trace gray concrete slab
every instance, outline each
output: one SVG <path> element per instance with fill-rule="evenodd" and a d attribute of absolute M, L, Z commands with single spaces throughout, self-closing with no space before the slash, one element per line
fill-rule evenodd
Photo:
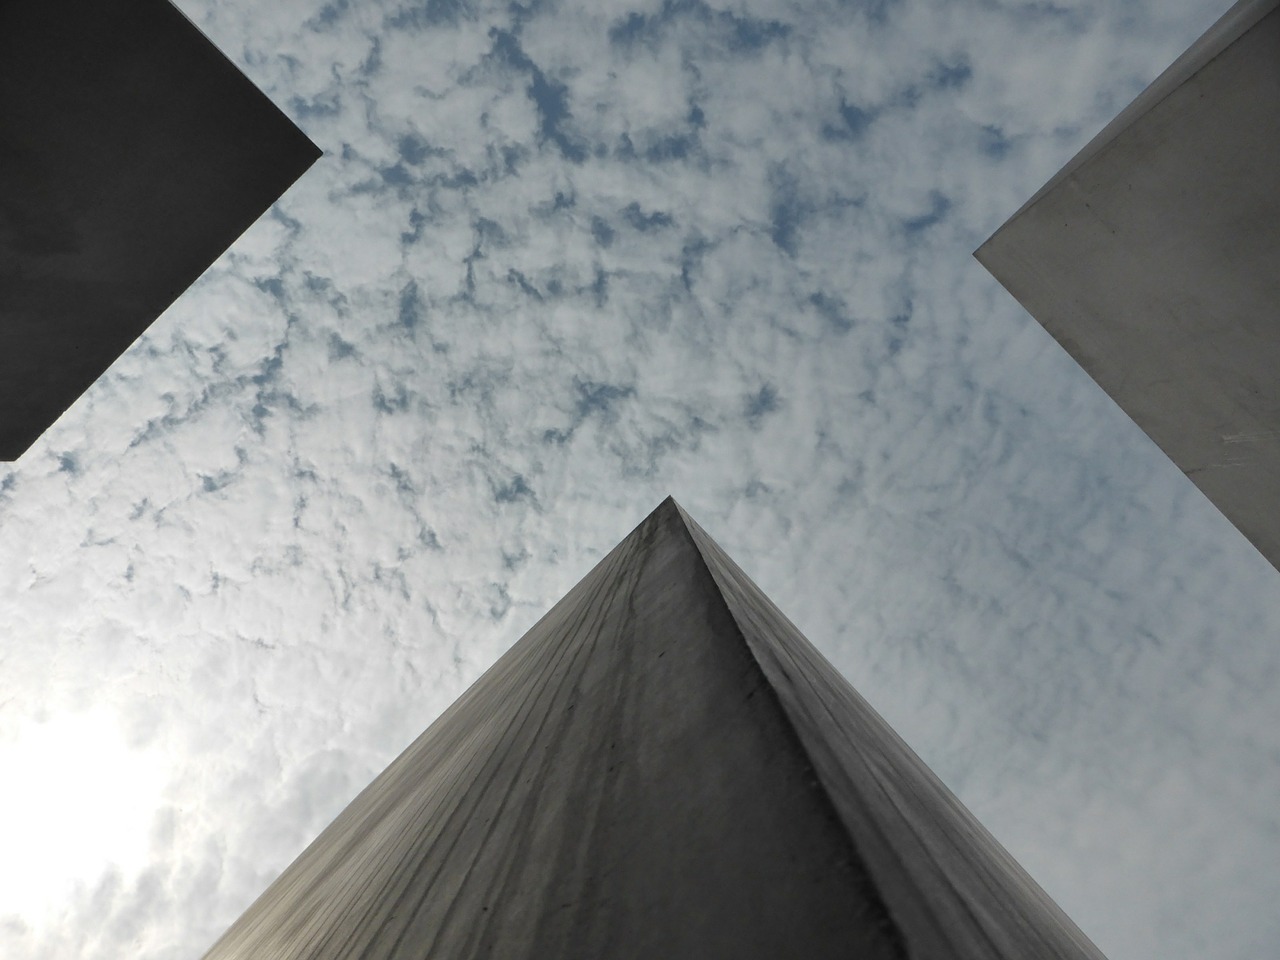
<path fill-rule="evenodd" d="M 314 162 L 321 152 L 167 0 L 14 0 L 0 4 L 0 460 L 16 460 L 195 279 Z"/>
<path fill-rule="evenodd" d="M 1266 557 L 1280 568 L 1280 0 L 1242 0 L 985 243 L 975 255 Z"/>
<path fill-rule="evenodd" d="M 794 957 L 934 960 L 1101 959 L 1098 952 L 904 744 L 710 539 L 668 499 L 616 548 L 339 815 L 205 956 L 207 960 L 422 960 L 426 958 L 652 958 L 702 960 Z"/>

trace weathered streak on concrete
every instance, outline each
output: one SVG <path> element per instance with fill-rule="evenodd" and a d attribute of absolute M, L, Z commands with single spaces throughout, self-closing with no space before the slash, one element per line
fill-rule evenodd
<path fill-rule="evenodd" d="M 1241 0 L 977 251 L 977 257 L 1273 564 L 1280 564 L 1280 0 Z"/>
<path fill-rule="evenodd" d="M 668 499 L 596 567 L 351 804 L 212 948 L 205 960 L 423 960 L 427 958 L 835 958 L 939 960 L 1100 960 L 1101 955 L 711 540 Z"/>
<path fill-rule="evenodd" d="M 320 151 L 167 0 L 14 0 L 0 3 L 0 460 L 16 460 L 91 384 L 318 156 Z"/>

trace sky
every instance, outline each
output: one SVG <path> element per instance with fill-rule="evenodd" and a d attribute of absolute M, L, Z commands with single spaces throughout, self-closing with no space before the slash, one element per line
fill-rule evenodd
<path fill-rule="evenodd" d="M 924 758 L 1112 960 L 1280 956 L 1280 583 L 1274 570 L 972 258 L 970 253 L 1226 8 L 1203 0 L 1041 2 L 947 0 L 571 3 L 182 0 L 180 6 L 326 153 L 17 463 L 0 468 L 0 952 L 7 960 L 195 960 L 341 808 L 668 493 L 674 495 Z"/>

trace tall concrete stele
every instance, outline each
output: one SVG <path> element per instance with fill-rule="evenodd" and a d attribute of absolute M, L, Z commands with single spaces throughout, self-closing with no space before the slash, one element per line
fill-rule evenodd
<path fill-rule="evenodd" d="M 214 946 L 205 960 L 622 960 L 781 960 L 1103 960 L 1100 953 L 917 757 L 695 522 L 668 498 L 343 811 Z"/>
<path fill-rule="evenodd" d="M 976 251 L 977 257 L 1271 562 L 1280 569 L 1280 0 L 1241 0 Z"/>
<path fill-rule="evenodd" d="M 0 0 L 0 461 L 16 460 L 200 274 L 318 158 L 320 150 L 167 0 Z"/>

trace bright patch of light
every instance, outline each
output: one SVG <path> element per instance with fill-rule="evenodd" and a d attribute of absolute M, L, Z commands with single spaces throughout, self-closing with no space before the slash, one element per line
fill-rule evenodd
<path fill-rule="evenodd" d="M 128 876 L 144 865 L 149 851 L 149 830 L 164 788 L 164 767 L 156 753 L 130 748 L 113 717 L 102 710 L 58 716 L 41 723 L 30 721 L 18 727 L 15 736 L 0 738 L 0 915 L 16 915 L 35 923 L 57 911 L 79 882 L 92 883 L 113 866 Z"/>

